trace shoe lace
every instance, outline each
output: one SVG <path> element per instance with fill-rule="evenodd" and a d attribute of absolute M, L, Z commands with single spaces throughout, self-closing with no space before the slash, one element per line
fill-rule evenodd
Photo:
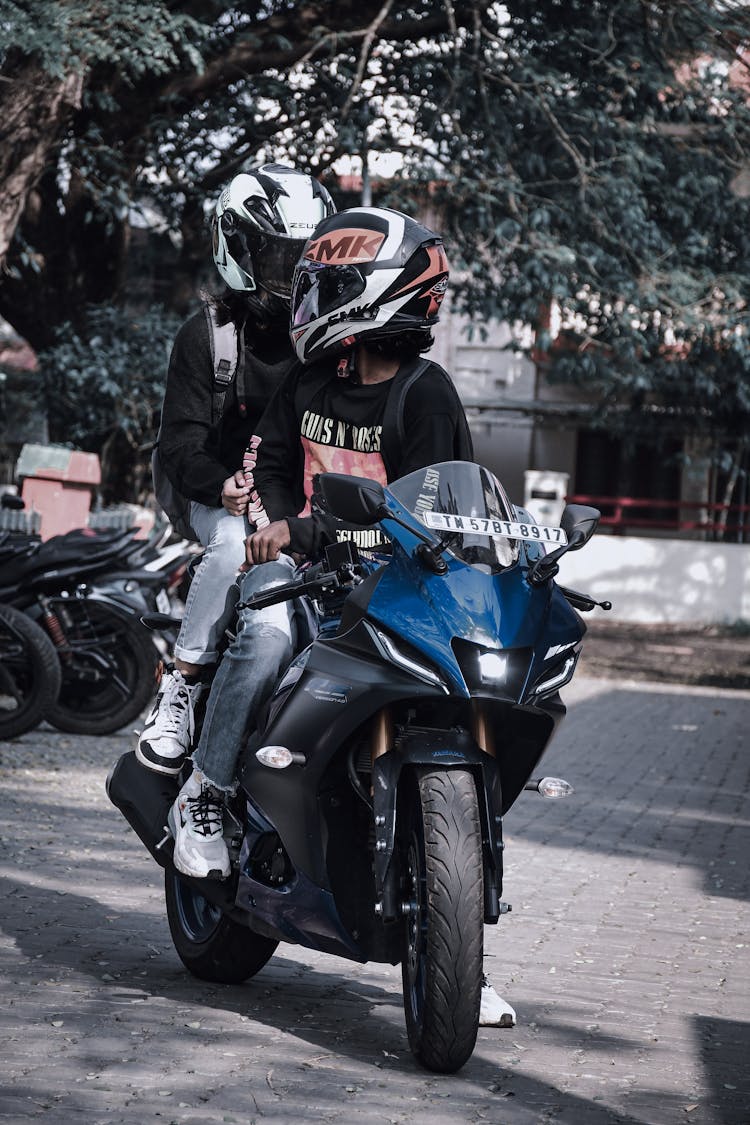
<path fill-rule="evenodd" d="M 197 796 L 187 798 L 188 813 L 195 831 L 207 837 L 221 834 L 223 830 L 223 817 L 224 805 L 220 797 L 209 787 L 205 786 Z"/>
<path fill-rule="evenodd" d="M 195 725 L 194 712 L 190 692 L 187 686 L 172 675 L 163 688 L 162 696 L 159 707 L 159 714 L 161 733 L 169 735 L 174 735 L 180 738 L 187 733 L 188 739 L 192 741 Z"/>

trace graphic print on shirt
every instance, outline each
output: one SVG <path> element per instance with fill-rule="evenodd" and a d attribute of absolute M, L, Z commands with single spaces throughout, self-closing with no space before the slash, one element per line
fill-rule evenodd
<path fill-rule="evenodd" d="M 300 438 L 304 454 L 304 490 L 306 502 L 300 516 L 310 515 L 310 504 L 313 491 L 313 479 L 318 473 L 331 472 L 368 478 L 386 486 L 387 474 L 380 450 L 381 446 L 382 425 L 358 426 L 335 417 L 325 416 L 307 409 L 301 419 Z M 341 528 L 337 532 L 337 538 L 352 540 L 362 549 L 370 549 L 386 542 L 379 529 L 351 530 Z"/>

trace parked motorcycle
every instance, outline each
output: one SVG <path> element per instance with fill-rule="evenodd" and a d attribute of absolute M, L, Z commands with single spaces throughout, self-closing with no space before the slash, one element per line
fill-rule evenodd
<path fill-rule="evenodd" d="M 61 683 L 61 671 L 56 651 L 45 632 L 22 612 L 10 606 L 0 604 L 0 740 L 15 738 L 38 726 L 56 701 Z"/>
<path fill-rule="evenodd" d="M 333 474 L 320 475 L 321 493 L 331 514 L 366 529 L 379 524 L 392 541 L 392 556 L 384 563 L 357 557 L 348 543 L 329 549 L 328 568 L 313 567 L 300 579 L 255 595 L 248 605 L 256 608 L 305 595 L 324 610 L 322 629 L 287 667 L 241 756 L 240 793 L 224 831 L 234 864 L 231 878 L 223 882 L 185 878 L 174 870 L 167 813 L 179 783 L 141 768 L 132 753 L 123 755 L 108 778 L 109 796 L 165 871 L 166 910 L 175 947 L 187 969 L 200 978 L 235 983 L 257 974 L 282 940 L 359 961 L 401 962 L 406 1023 L 412 1052 L 425 1067 L 454 1073 L 471 1057 L 477 1035 L 483 960 L 483 930 L 511 908 L 502 901 L 502 818 L 525 787 L 549 796 L 565 796 L 571 789 L 562 779 L 531 778 L 565 710 L 558 691 L 573 675 L 586 628 L 577 612 L 605 604 L 554 584 L 558 559 L 588 542 L 600 515 L 592 508 L 568 505 L 559 527 L 540 527 L 518 515 L 495 477 L 477 465 L 454 461 L 416 472 L 384 488 L 372 481 Z"/>
<path fill-rule="evenodd" d="M 36 537 L 10 536 L 0 543 L 0 601 L 23 611 L 49 636 L 58 657 L 62 679 L 57 700 L 45 709 L 45 718 L 58 729 L 81 734 L 108 734 L 135 720 L 152 697 L 161 657 L 151 634 L 140 621 L 145 613 L 172 608 L 167 590 L 180 579 L 186 544 L 179 545 L 180 562 L 168 550 L 162 559 L 161 547 L 135 538 L 136 528 L 123 531 L 79 529 L 41 543 Z"/>

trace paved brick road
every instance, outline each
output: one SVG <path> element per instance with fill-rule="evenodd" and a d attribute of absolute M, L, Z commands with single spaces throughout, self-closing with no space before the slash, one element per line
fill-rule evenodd
<path fill-rule="evenodd" d="M 160 874 L 102 790 L 108 766 L 132 738 L 76 739 L 44 729 L 0 746 L 1 878 L 4 898 L 1 944 L 0 1122 L 100 1123 L 357 1122 L 607 1125 L 611 1123 L 745 1125 L 750 1121 L 750 909 L 748 818 L 750 694 L 585 680 L 568 689 L 569 719 L 545 760 L 546 772 L 567 775 L 577 788 L 574 798 L 554 804 L 526 794 L 506 818 L 509 916 L 485 932 L 491 980 L 517 1007 L 520 1025 L 512 1031 L 481 1030 L 475 1055 L 458 1076 L 431 1076 L 416 1068 L 406 1047 L 398 968 L 357 965 L 286 946 L 253 981 L 241 987 L 213 986 L 188 978 L 172 949 L 163 912 Z"/>

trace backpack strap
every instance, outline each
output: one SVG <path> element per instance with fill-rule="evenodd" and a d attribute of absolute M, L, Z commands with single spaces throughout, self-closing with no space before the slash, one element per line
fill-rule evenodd
<path fill-rule="evenodd" d="M 454 447 L 454 457 L 458 460 L 473 461 L 473 445 L 466 417 L 454 384 L 443 368 L 428 359 L 423 358 L 417 361 L 413 369 L 397 374 L 391 383 L 385 409 L 383 424 L 383 454 L 386 461 L 394 464 L 396 451 L 403 449 L 406 437 L 405 420 L 405 402 L 410 389 L 425 372 L 430 367 L 448 383 L 458 407 L 457 426 Z"/>
<path fill-rule="evenodd" d="M 236 376 L 244 371 L 244 334 L 231 320 L 224 324 L 218 324 L 216 307 L 210 302 L 205 302 L 204 308 L 208 324 L 213 372 L 213 387 L 211 417 L 212 424 L 217 425 L 221 421 L 227 393 Z"/>

